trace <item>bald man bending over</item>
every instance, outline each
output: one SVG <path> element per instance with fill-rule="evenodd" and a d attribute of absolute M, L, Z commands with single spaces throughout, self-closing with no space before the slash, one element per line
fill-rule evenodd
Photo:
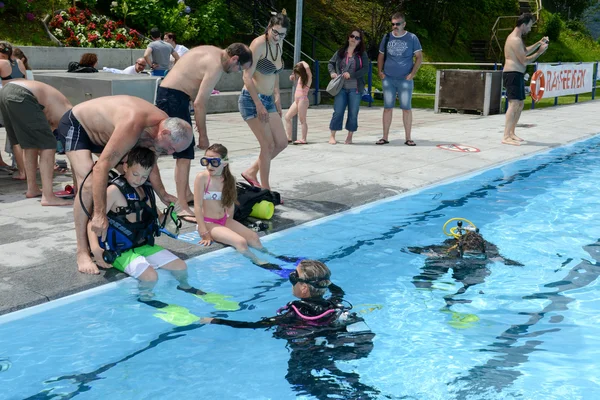
<path fill-rule="evenodd" d="M 120 95 L 96 98 L 79 104 L 64 114 L 58 126 L 59 138 L 63 143 L 79 186 L 78 194 L 74 206 L 74 214 L 77 243 L 77 263 L 79 272 L 90 274 L 98 274 L 99 270 L 89 255 L 87 233 L 88 217 L 81 206 L 81 200 L 89 211 L 93 210 L 91 225 L 92 231 L 104 240 L 108 227 L 108 220 L 106 214 L 106 190 L 108 182 L 108 174 L 135 145 L 150 148 L 158 154 L 171 154 L 186 149 L 192 142 L 193 132 L 190 124 L 178 118 L 169 118 L 167 114 L 145 100 L 132 96 Z M 163 202 L 173 201 L 165 192 L 156 168 L 152 172 L 150 179 L 157 194 Z M 91 153 L 100 154 L 98 161 L 94 164 Z"/>

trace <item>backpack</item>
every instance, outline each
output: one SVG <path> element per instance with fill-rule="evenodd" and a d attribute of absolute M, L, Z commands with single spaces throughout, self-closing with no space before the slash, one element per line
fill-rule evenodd
<path fill-rule="evenodd" d="M 387 48 L 391 33 L 387 33 L 384 40 L 384 59 L 382 69 L 382 72 L 387 58 Z"/>
<path fill-rule="evenodd" d="M 247 219 L 252 211 L 252 207 L 256 204 L 264 200 L 271 202 L 275 205 L 281 204 L 281 198 L 279 193 L 277 192 L 252 186 L 242 182 L 238 182 L 236 185 L 237 191 L 237 197 L 238 197 L 233 218 L 237 221 L 241 222 Z"/>

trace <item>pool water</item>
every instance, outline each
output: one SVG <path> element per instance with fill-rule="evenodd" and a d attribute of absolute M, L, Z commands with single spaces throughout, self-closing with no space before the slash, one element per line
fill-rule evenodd
<path fill-rule="evenodd" d="M 272 252 L 322 260 L 332 269 L 332 280 L 344 289 L 347 298 L 375 334 L 364 343 L 317 342 L 309 353 L 296 343 L 274 338 L 272 330 L 237 329 L 218 325 L 174 325 L 159 317 L 166 313 L 136 301 L 137 283 L 132 279 L 0 317 L 0 398 L 17 399 L 191 398 L 222 399 L 366 398 L 403 399 L 599 399 L 598 360 L 600 356 L 600 294 L 597 277 L 600 273 L 600 196 L 596 195 L 600 174 L 600 137 L 584 141 L 455 181 L 359 208 L 269 236 L 264 242 Z M 289 282 L 257 267 L 229 248 L 188 261 L 191 284 L 204 290 L 230 296 L 241 305 L 239 311 L 218 311 L 213 305 L 175 289 L 176 281 L 165 271 L 160 271 L 156 299 L 185 308 L 193 315 L 251 321 L 275 314 L 277 309 L 293 299 Z M 439 245 L 446 239 L 441 228 L 452 217 L 464 217 L 477 224 L 485 238 L 497 246 L 502 256 L 471 270 L 440 268 L 426 286 L 419 284 L 428 256 L 412 252 L 407 248 Z M 523 266 L 506 265 L 512 259 Z"/>

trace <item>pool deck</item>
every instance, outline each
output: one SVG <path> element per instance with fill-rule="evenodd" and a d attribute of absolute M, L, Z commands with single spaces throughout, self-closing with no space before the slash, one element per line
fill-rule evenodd
<path fill-rule="evenodd" d="M 309 145 L 289 146 L 272 164 L 271 180 L 273 188 L 281 193 L 285 204 L 276 208 L 276 216 L 272 219 L 273 231 L 281 230 L 377 200 L 442 182 L 596 135 L 600 130 L 600 101 L 591 101 L 578 104 L 523 112 L 517 134 L 526 139 L 528 143 L 519 147 L 500 144 L 505 115 L 482 117 L 476 115 L 436 114 L 431 110 L 413 110 L 413 138 L 418 146 L 405 147 L 400 110 L 395 110 L 390 144 L 382 146 L 373 145 L 381 136 L 381 108 L 362 107 L 359 116 L 359 128 L 352 145 L 344 145 L 345 131 L 338 132 L 338 145 L 328 145 L 328 125 L 333 109 L 329 106 L 312 107 L 308 112 Z M 72 207 L 41 207 L 38 199 L 24 199 L 26 183 L 12 180 L 7 173 L 0 171 L 0 314 L 6 313 L 45 302 L 123 278 L 124 274 L 111 270 L 96 276 L 83 275 L 77 272 L 75 260 L 75 236 Z M 207 120 L 210 143 L 223 143 L 230 151 L 231 167 L 237 177 L 258 156 L 258 145 L 253 135 L 238 113 L 208 115 Z M 157 241 L 183 258 L 190 258 L 222 247 L 214 244 L 208 248 L 162 237 Z M 169 191 L 174 194 L 173 168 L 175 162 L 168 156 L 159 159 L 162 176 Z M 439 144 L 467 145 L 482 150 L 478 152 L 457 152 L 439 149 Z M 72 182 L 70 174 L 55 177 L 56 191 L 62 185 Z M 196 161 L 192 167 L 191 180 L 202 167 Z M 0 127 L 0 148 L 4 150 L 5 130 Z M 184 223 L 184 232 L 193 231 L 194 225 Z"/>

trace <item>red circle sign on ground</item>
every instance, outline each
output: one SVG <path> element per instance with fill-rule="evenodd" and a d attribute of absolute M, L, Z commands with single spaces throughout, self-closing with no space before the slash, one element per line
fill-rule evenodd
<path fill-rule="evenodd" d="M 436 146 L 441 149 L 446 150 L 460 152 L 465 152 L 476 153 L 481 151 L 477 148 L 471 146 L 458 144 L 440 144 Z"/>

